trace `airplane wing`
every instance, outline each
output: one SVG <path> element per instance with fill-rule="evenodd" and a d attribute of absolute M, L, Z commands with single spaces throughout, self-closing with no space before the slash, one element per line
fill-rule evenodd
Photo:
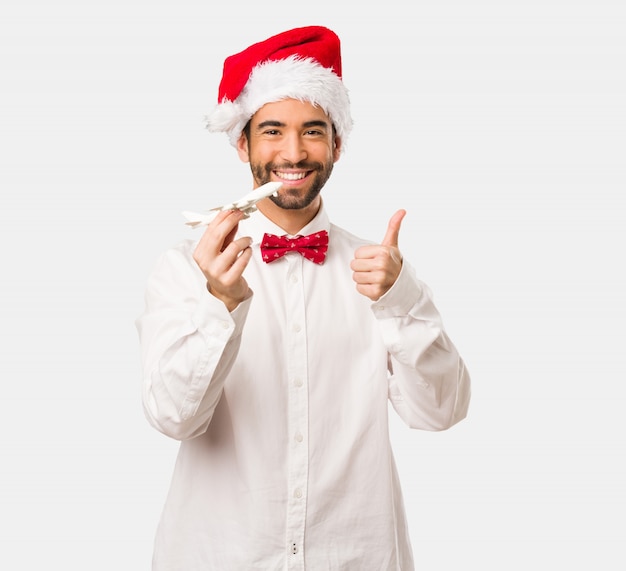
<path fill-rule="evenodd" d="M 261 199 L 271 196 L 276 196 L 278 190 L 283 184 L 279 182 L 269 182 L 254 190 L 244 196 L 237 201 L 212 208 L 206 213 L 200 213 L 189 211 L 183 211 L 183 215 L 187 220 L 186 225 L 196 228 L 195 227 L 208 224 L 214 219 L 218 212 L 228 210 L 240 210 L 244 213 L 246 218 L 257 209 L 256 204 Z"/>

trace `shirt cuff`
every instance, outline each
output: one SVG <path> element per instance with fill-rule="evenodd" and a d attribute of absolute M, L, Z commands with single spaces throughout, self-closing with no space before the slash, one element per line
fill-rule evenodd
<path fill-rule="evenodd" d="M 421 303 L 424 299 L 428 297 L 428 290 L 427 286 L 416 278 L 414 270 L 405 260 L 402 265 L 400 273 L 392 287 L 371 306 L 377 317 L 381 318 L 400 317 L 408 315 L 412 308 Z"/>
<path fill-rule="evenodd" d="M 193 321 L 198 329 L 218 338 L 222 338 L 225 342 L 229 339 L 235 338 L 241 335 L 248 313 L 253 295 L 252 293 L 230 313 L 222 301 L 221 301 L 208 292 L 207 295 L 202 298 L 193 317 Z"/>

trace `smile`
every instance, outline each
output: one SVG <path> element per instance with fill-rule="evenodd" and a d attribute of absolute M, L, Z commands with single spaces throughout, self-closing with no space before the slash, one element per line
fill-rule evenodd
<path fill-rule="evenodd" d="M 307 175 L 307 173 L 305 172 L 295 173 L 291 173 L 276 171 L 275 174 L 280 178 L 286 180 L 295 181 L 304 179 Z"/>

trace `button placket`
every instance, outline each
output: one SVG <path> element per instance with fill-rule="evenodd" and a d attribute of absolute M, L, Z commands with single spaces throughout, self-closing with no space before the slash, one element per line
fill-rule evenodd
<path fill-rule="evenodd" d="M 306 493 L 308 485 L 308 445 L 306 432 L 308 425 L 308 368 L 307 364 L 308 356 L 306 333 L 306 316 L 304 304 L 305 299 L 302 278 L 302 265 L 308 262 L 300 256 L 286 256 L 288 267 L 286 278 L 286 316 L 290 331 L 287 337 L 287 372 L 292 381 L 287 385 L 288 395 L 288 418 L 287 429 L 291 437 L 288 460 L 287 499 L 287 517 L 286 528 L 289 552 L 288 569 L 304 569 L 304 535 L 306 512 Z"/>

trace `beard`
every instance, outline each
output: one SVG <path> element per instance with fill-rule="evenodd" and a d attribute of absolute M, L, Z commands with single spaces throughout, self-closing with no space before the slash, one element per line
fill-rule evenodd
<path fill-rule="evenodd" d="M 278 196 L 269 196 L 270 200 L 279 207 L 285 209 L 300 209 L 305 208 L 311 204 L 319 194 L 332 173 L 334 163 L 330 161 L 326 163 L 317 163 L 301 162 L 294 164 L 286 164 L 277 165 L 272 163 L 262 164 L 250 164 L 253 177 L 257 185 L 260 186 L 271 181 L 271 177 L 272 171 L 276 171 L 292 169 L 298 169 L 312 171 L 313 175 L 313 179 L 307 182 L 310 186 L 303 195 L 296 187 L 290 188 L 283 188 Z"/>

